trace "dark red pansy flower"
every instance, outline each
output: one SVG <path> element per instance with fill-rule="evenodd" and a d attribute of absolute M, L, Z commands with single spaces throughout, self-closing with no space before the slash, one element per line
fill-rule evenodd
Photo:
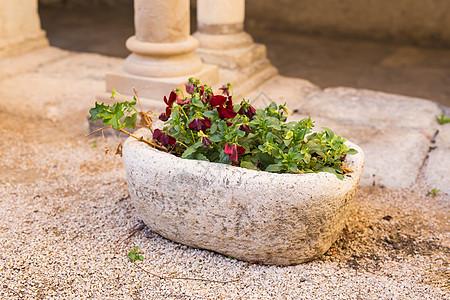
<path fill-rule="evenodd" d="M 159 119 L 164 122 L 168 120 L 169 118 L 169 116 L 167 116 L 167 113 L 162 113 L 159 115 Z"/>
<path fill-rule="evenodd" d="M 234 145 L 230 144 L 227 142 L 224 148 L 224 153 L 227 154 L 232 154 L 232 153 L 233 149 L 232 151 L 233 146 Z"/>
<path fill-rule="evenodd" d="M 256 114 L 256 111 L 254 107 L 248 104 L 246 105 L 242 105 L 239 111 L 237 112 L 241 115 L 245 115 L 250 119 L 248 120 L 252 120 L 254 115 Z"/>
<path fill-rule="evenodd" d="M 170 116 L 172 112 L 172 107 L 166 107 L 165 113 L 167 117 L 171 117 Z"/>
<path fill-rule="evenodd" d="M 191 102 L 191 98 L 184 99 L 178 98 L 177 100 L 177 104 L 180 105 L 182 105 L 187 104 Z"/>
<path fill-rule="evenodd" d="M 245 114 L 251 121 L 253 117 L 256 113 L 256 111 L 254 107 L 250 105 L 249 105 Z"/>
<path fill-rule="evenodd" d="M 227 142 L 224 148 L 224 152 L 225 154 L 229 154 L 229 157 L 230 161 L 237 162 L 238 160 L 238 155 L 242 155 L 246 152 L 244 147 L 234 144 L 232 145 Z"/>
<path fill-rule="evenodd" d="M 233 108 L 232 98 L 233 97 L 229 96 L 227 101 L 226 101 L 225 105 L 220 106 L 216 109 L 218 109 L 219 116 L 221 119 L 228 118 L 232 119 L 233 118 L 237 115 L 237 111 L 236 113 Z"/>
<path fill-rule="evenodd" d="M 196 88 L 195 84 L 191 83 L 186 83 L 185 86 L 186 92 L 191 95 L 195 93 L 195 86 Z"/>
<path fill-rule="evenodd" d="M 168 135 L 164 132 L 158 129 L 155 129 L 153 133 L 153 138 L 157 140 L 161 145 L 166 146 L 168 145 L 173 146 L 176 144 L 176 139 Z"/>
<path fill-rule="evenodd" d="M 205 118 L 204 120 L 203 118 L 203 126 L 202 130 L 204 131 L 209 128 L 211 127 L 211 121 L 209 119 Z"/>
<path fill-rule="evenodd" d="M 249 125 L 245 124 L 242 124 L 239 129 L 246 132 L 251 133 L 252 131 Z"/>
<path fill-rule="evenodd" d="M 172 91 L 169 96 L 169 99 L 166 98 L 166 96 L 164 96 L 164 101 L 168 107 L 172 107 L 173 103 L 177 100 L 177 94 L 173 91 Z"/>
<path fill-rule="evenodd" d="M 204 131 L 209 128 L 211 127 L 211 122 L 209 119 L 205 118 L 205 119 L 196 118 L 189 124 L 189 128 L 192 130 L 200 131 L 200 130 Z"/>
<path fill-rule="evenodd" d="M 202 137 L 202 139 L 203 147 L 207 148 L 211 146 L 212 145 L 212 141 L 207 137 Z"/>
<path fill-rule="evenodd" d="M 164 101 L 167 106 L 165 112 L 165 116 L 166 114 L 167 120 L 169 118 L 172 112 L 171 108 L 173 107 L 173 104 L 176 100 L 177 102 L 177 94 L 173 91 L 172 91 L 169 96 L 169 98 L 168 100 L 166 96 L 164 96 Z M 161 117 L 162 113 L 160 116 L 160 119 L 164 121 Z"/>
<path fill-rule="evenodd" d="M 225 85 L 224 85 L 220 88 L 218 89 L 221 90 L 222 90 L 223 95 L 225 95 L 229 96 L 229 86 Z"/>
<path fill-rule="evenodd" d="M 234 110 L 233 107 L 232 100 L 231 96 L 227 98 L 221 95 L 216 95 L 211 98 L 210 102 L 212 107 L 217 107 L 217 109 L 220 119 L 230 118 L 230 119 L 234 118 L 237 114 Z"/>
<path fill-rule="evenodd" d="M 198 118 L 196 118 L 189 124 L 189 128 L 192 130 L 194 130 L 198 131 L 202 130 L 203 124 L 203 123 L 202 119 Z"/>
<path fill-rule="evenodd" d="M 229 105 L 225 106 L 220 106 L 216 109 L 218 110 L 219 118 L 223 119 L 227 118 L 231 119 L 235 117 L 237 114 L 234 110 L 232 105 Z"/>
<path fill-rule="evenodd" d="M 216 96 L 212 96 L 210 101 L 211 105 L 211 106 L 215 107 L 216 106 L 220 106 L 224 105 L 227 100 L 227 97 L 220 95 L 214 95 Z"/>

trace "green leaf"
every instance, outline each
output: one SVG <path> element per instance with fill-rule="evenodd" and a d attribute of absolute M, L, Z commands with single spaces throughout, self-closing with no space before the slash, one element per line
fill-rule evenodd
<path fill-rule="evenodd" d="M 270 118 L 267 118 L 268 122 L 268 126 L 276 130 L 281 130 L 280 120 L 276 118 L 272 117 L 268 117 Z"/>
<path fill-rule="evenodd" d="M 253 163 L 249 161 L 241 161 L 240 166 L 240 167 L 254 170 L 255 168 L 254 163 Z"/>
<path fill-rule="evenodd" d="M 203 144 L 202 142 L 198 142 L 193 145 L 189 146 L 183 153 L 181 157 L 184 158 L 192 158 L 194 157 L 190 157 L 197 151 L 197 149 L 203 146 Z"/>
<path fill-rule="evenodd" d="M 206 161 L 210 161 L 204 154 L 200 153 L 196 153 L 194 156 L 195 159 L 197 160 Z"/>
<path fill-rule="evenodd" d="M 326 127 L 322 127 L 322 129 L 324 129 L 328 137 L 331 139 L 335 136 L 332 130 Z"/>
<path fill-rule="evenodd" d="M 352 148 L 351 148 L 347 151 L 345 152 L 350 155 L 354 155 L 358 153 L 358 151 Z"/>
<path fill-rule="evenodd" d="M 104 105 L 104 103 L 98 104 L 100 103 L 95 102 L 95 107 L 90 109 L 89 112 L 91 116 L 90 117 L 89 121 L 92 122 L 103 118 L 102 115 L 103 112 L 108 109 L 109 106 Z"/>
<path fill-rule="evenodd" d="M 223 137 L 221 134 L 217 134 L 217 135 L 210 136 L 210 140 L 213 142 L 217 143 L 221 141 L 222 141 Z"/>
<path fill-rule="evenodd" d="M 142 255 L 138 254 L 139 249 L 137 245 L 136 247 L 129 251 L 128 256 L 131 262 L 136 262 L 134 261 L 139 260 L 143 261 L 144 259 L 144 257 Z"/>
<path fill-rule="evenodd" d="M 273 135 L 270 131 L 266 136 L 265 139 L 268 143 L 273 144 Z"/>
<path fill-rule="evenodd" d="M 135 113 L 130 116 L 125 117 L 123 121 L 123 126 L 126 128 L 132 129 L 136 127 L 137 117 L 137 113 Z"/>
<path fill-rule="evenodd" d="M 281 166 L 277 164 L 272 164 L 268 166 L 267 166 L 265 170 L 265 171 L 270 172 L 277 173 L 281 171 Z"/>
<path fill-rule="evenodd" d="M 218 118 L 218 114 L 217 110 L 211 110 L 213 111 L 209 110 L 211 111 L 207 111 L 203 113 L 203 116 L 208 117 L 206 118 L 213 119 Z"/>
<path fill-rule="evenodd" d="M 218 126 L 216 122 L 212 122 L 210 129 L 209 129 L 211 134 L 213 134 L 217 131 L 218 127 Z"/>

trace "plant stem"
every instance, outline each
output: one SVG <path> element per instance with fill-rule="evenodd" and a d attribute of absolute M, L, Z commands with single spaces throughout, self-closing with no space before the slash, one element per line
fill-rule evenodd
<path fill-rule="evenodd" d="M 135 266 L 136 266 L 140 269 L 148 274 L 160 278 L 158 279 L 173 280 L 187 280 L 202 281 L 214 283 L 220 283 L 224 284 L 229 283 L 236 282 L 242 279 L 244 275 L 243 273 L 239 278 L 238 276 L 238 278 L 226 281 L 222 281 L 209 279 L 198 278 L 184 277 L 167 277 L 156 274 L 149 271 L 140 266 L 136 263 L 135 262 Z"/>
<path fill-rule="evenodd" d="M 180 108 L 183 114 L 186 118 L 186 124 L 189 120 L 189 119 L 183 108 L 180 106 Z M 193 143 L 197 142 L 195 140 L 195 139 L 194 135 L 191 129 L 191 134 Z"/>
<path fill-rule="evenodd" d="M 117 129 L 121 132 L 128 135 L 128 136 L 132 137 L 149 145 L 155 148 L 157 148 L 166 152 L 168 152 L 168 149 L 166 147 L 158 145 L 158 144 L 147 140 L 141 137 L 138 137 L 122 129 Z"/>

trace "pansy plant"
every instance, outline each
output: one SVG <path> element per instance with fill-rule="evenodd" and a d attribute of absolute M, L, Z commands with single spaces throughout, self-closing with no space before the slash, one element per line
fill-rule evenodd
<path fill-rule="evenodd" d="M 285 105 L 279 105 L 272 103 L 264 109 L 256 109 L 245 99 L 239 102 L 233 100 L 231 84 L 221 86 L 219 94 L 214 94 L 211 88 L 202 84 L 196 79 L 190 78 L 185 88 L 187 96 L 180 90 L 175 90 L 162 100 L 166 105 L 165 111 L 159 115 L 159 119 L 164 122 L 164 128 L 153 130 L 153 137 L 157 144 L 171 153 L 187 159 L 194 159 L 228 164 L 256 170 L 278 173 L 308 173 L 325 171 L 335 174 L 341 181 L 346 173 L 351 172 L 343 163 L 346 154 L 357 154 L 356 149 L 351 149 L 344 144 L 346 140 L 326 128 L 321 132 L 313 132 L 314 123 L 309 117 L 296 122 L 287 122 L 288 111 Z M 127 113 L 137 101 L 133 101 L 110 108 L 96 103 L 96 108 L 91 110 L 92 119 L 97 119 L 102 116 L 109 118 L 118 107 L 128 109 L 125 114 L 119 113 L 114 122 Z M 130 117 L 123 119 L 123 128 L 136 128 L 136 120 L 134 114 L 131 121 Z M 104 107 L 109 110 L 104 115 L 100 109 Z M 139 113 L 141 117 L 147 114 Z"/>

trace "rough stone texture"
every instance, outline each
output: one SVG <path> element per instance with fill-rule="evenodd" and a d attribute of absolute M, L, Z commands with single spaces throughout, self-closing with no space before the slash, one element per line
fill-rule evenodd
<path fill-rule="evenodd" d="M 135 21 L 136 35 L 139 40 L 143 42 L 160 43 L 171 43 L 184 41 L 188 38 L 190 29 L 189 21 L 190 19 L 189 8 L 189 0 L 158 0 L 149 2 L 148 0 L 134 0 L 135 16 Z"/>
<path fill-rule="evenodd" d="M 348 204 L 356 191 L 364 162 L 364 154 L 356 145 L 349 143 L 351 147 L 358 149 L 360 153 L 346 157 L 346 165 L 355 171 L 341 181 L 334 175 L 326 172 L 298 175 L 265 173 L 221 164 L 182 159 L 154 149 L 132 138 L 126 141 L 123 148 L 124 164 L 131 196 L 145 223 L 154 231 L 171 240 L 198 248 L 208 249 L 246 261 L 259 261 L 265 264 L 290 265 L 312 260 L 327 251 L 342 229 L 345 222 Z M 148 130 L 143 129 L 135 133 L 139 136 L 151 137 Z"/>
<path fill-rule="evenodd" d="M 293 110 L 306 101 L 309 95 L 320 90 L 319 87 L 306 80 L 297 78 L 287 77 L 279 75 L 274 77 L 250 93 L 244 96 L 256 107 L 265 107 L 273 101 L 280 104 L 286 103 L 288 109 Z"/>
<path fill-rule="evenodd" d="M 0 111 L 15 115 L 24 110 L 29 118 L 40 118 L 48 120 L 61 122 L 61 126 L 73 126 L 61 111 L 69 110 L 74 114 L 82 112 L 86 116 L 87 110 L 78 103 L 95 103 L 95 94 L 104 87 L 104 72 L 117 66 L 123 60 L 119 59 L 92 54 L 77 54 L 53 48 L 32 51 L 22 57 L 23 62 L 30 62 L 41 54 L 50 55 L 46 59 L 38 60 L 28 65 L 20 63 L 11 66 L 10 73 L 16 75 L 7 77 L 0 81 L 0 98 L 9 100 L 0 102 Z M 41 61 L 43 66 L 35 62 Z M 86 128 L 88 123 L 82 123 Z M 75 75 L 77 80 L 72 80 Z M 33 65 L 35 69 L 31 70 Z M 0 61 L 0 65 L 4 62 Z M 32 86 L 32 88 L 25 87 Z"/>
<path fill-rule="evenodd" d="M 334 0 L 324 0 L 320 1 L 308 0 L 285 0 L 281 2 L 269 0 L 246 0 L 247 12 L 246 16 L 249 27 L 258 27 L 272 30 L 291 31 L 303 33 L 327 35 L 333 37 L 344 36 L 353 38 L 357 37 L 381 41 L 392 40 L 402 43 L 411 43 L 425 45 L 446 46 L 450 45 L 450 2 L 441 0 L 423 0 L 419 1 L 409 0 L 385 0 L 371 1 L 349 0 L 342 1 Z"/>
<path fill-rule="evenodd" d="M 219 25 L 232 24 L 243 24 L 245 16 L 245 0 L 198 0 L 197 5 L 197 19 L 199 24 L 214 25 L 221 24 Z"/>
<path fill-rule="evenodd" d="M 450 194 L 450 128 L 450 124 L 446 124 L 439 127 L 439 132 L 436 138 L 435 144 L 436 148 L 430 152 L 429 158 L 425 169 L 426 175 L 427 180 L 432 187 L 438 189 L 444 193 Z"/>
<path fill-rule="evenodd" d="M 13 56 L 7 57 L 0 60 L 0 80 L 14 76 L 19 74 L 28 72 L 32 72 L 42 65 L 48 63 L 61 59 L 70 55 L 70 52 L 62 50 L 58 48 L 52 47 L 46 47 L 31 51 L 26 54 L 28 55 L 23 55 Z"/>
<path fill-rule="evenodd" d="M 403 128 L 425 131 L 430 137 L 434 135 L 438 126 L 434 116 L 442 114 L 442 109 L 435 103 L 422 99 L 390 94 L 367 90 L 361 90 L 350 88 L 338 87 L 340 88 L 328 88 L 314 94 L 307 100 L 305 104 L 298 107 L 300 113 L 305 114 L 329 118 L 344 122 L 369 126 L 389 130 L 393 128 Z"/>
<path fill-rule="evenodd" d="M 48 42 L 45 36 L 45 32 L 41 30 L 39 16 L 37 12 L 37 0 L 17 0 L 13 1 L 2 1 L 0 4 L 0 58 L 24 53 L 37 48 L 48 46 Z"/>
<path fill-rule="evenodd" d="M 330 119 L 312 116 L 312 120 L 316 122 L 314 130 L 321 131 L 323 126 L 331 129 L 337 134 L 349 139 L 363 149 L 365 156 L 365 164 L 360 183 L 361 186 L 369 186 L 376 185 L 394 189 L 405 188 L 409 188 L 416 180 L 420 173 L 423 163 L 428 155 L 430 142 L 425 134 L 412 130 L 393 128 L 389 130 L 340 122 Z M 289 117 L 289 121 L 297 121 L 308 116 L 295 114 Z"/>

